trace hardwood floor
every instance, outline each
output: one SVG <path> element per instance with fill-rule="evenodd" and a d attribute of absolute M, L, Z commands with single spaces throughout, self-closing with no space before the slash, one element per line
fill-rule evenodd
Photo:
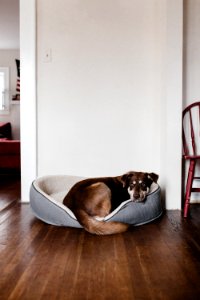
<path fill-rule="evenodd" d="M 16 204 L 16 202 L 20 200 L 20 176 L 16 174 L 17 175 L 5 174 L 0 174 L 0 215 L 9 209 L 11 206 Z"/>
<path fill-rule="evenodd" d="M 183 219 L 179 211 L 169 211 L 154 223 L 130 229 L 128 232 L 111 236 L 93 236 L 81 229 L 57 227 L 45 224 L 35 218 L 32 213 L 28 204 L 22 204 L 18 201 L 20 193 L 20 180 L 0 182 L 0 300 L 17 299 L 23 300 L 40 299 L 80 300 L 89 299 L 99 300 L 104 299 L 124 300 L 135 299 L 162 299 L 167 300 L 190 299 L 194 300 L 200 298 L 200 205 L 194 205 L 191 209 L 191 218 L 187 220 Z"/>

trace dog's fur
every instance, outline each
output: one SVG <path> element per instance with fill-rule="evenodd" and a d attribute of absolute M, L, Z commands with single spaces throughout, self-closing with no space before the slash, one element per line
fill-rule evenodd
<path fill-rule="evenodd" d="M 103 221 L 104 217 L 117 207 L 124 201 L 130 199 L 137 202 L 144 201 L 147 194 L 152 183 L 158 181 L 158 175 L 151 173 L 135 172 L 131 171 L 121 176 L 113 177 L 91 178 L 80 181 L 73 186 L 63 200 L 63 204 L 72 210 L 80 224 L 89 232 L 94 234 L 103 235 L 113 234 L 123 232 L 128 229 L 129 225 L 124 223 L 111 221 L 107 222 Z"/>

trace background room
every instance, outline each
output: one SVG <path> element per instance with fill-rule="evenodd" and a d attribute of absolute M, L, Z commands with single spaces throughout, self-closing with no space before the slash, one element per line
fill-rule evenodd
<path fill-rule="evenodd" d="M 1 181 L 8 174 L 20 174 L 20 54 L 19 31 L 19 0 L 8 1 L 2 0 L 0 3 L 0 56 L 0 169 Z"/>

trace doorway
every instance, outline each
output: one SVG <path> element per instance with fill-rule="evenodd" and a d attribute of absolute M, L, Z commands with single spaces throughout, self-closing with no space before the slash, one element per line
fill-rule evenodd
<path fill-rule="evenodd" d="M 0 63 L 2 79 L 1 82 L 1 101 L 0 121 L 1 125 L 0 138 L 0 191 L 1 189 L 0 198 L 0 210 L 1 212 L 11 205 L 11 195 L 14 189 L 18 196 L 15 200 L 19 202 L 20 194 L 20 63 L 20 39 L 19 35 L 20 29 L 20 16 L 19 12 L 20 8 L 20 0 L 11 0 L 13 1 L 1 0 L 0 21 Z"/>

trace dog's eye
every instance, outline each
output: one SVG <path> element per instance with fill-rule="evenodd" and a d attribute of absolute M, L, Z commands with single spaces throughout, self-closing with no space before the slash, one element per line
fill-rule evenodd
<path fill-rule="evenodd" d="M 141 185 L 144 189 L 146 186 L 147 185 L 143 182 L 142 181 Z"/>

